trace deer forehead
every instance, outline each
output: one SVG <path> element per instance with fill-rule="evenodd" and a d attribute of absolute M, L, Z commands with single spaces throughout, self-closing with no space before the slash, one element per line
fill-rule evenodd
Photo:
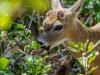
<path fill-rule="evenodd" d="M 70 10 L 64 9 L 65 10 L 58 9 L 60 10 L 56 9 L 58 10 L 51 10 L 46 13 L 46 17 L 43 23 L 44 25 L 45 23 L 50 25 L 51 24 L 57 20 L 58 20 L 58 14 L 61 10 L 63 12 L 64 16 L 72 14 Z"/>
<path fill-rule="evenodd" d="M 51 15 L 47 17 L 46 17 L 43 23 L 43 25 L 50 25 L 55 22 L 58 18 L 56 15 Z"/>

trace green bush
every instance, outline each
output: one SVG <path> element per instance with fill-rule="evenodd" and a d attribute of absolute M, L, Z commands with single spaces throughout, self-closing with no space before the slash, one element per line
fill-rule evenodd
<path fill-rule="evenodd" d="M 53 53 L 57 53 L 61 54 L 61 59 L 65 58 L 64 57 L 65 51 L 63 54 L 62 50 L 63 46 L 62 45 L 52 50 L 51 55 L 48 50 L 46 54 L 45 51 L 45 49 L 41 49 L 42 46 L 38 43 L 35 36 L 28 27 L 29 27 L 30 23 L 33 25 L 31 26 L 37 26 L 35 25 L 41 26 L 44 18 L 44 15 L 45 11 L 49 10 L 50 6 L 49 1 L 45 0 L 38 0 L 40 1 L 32 0 L 34 1 L 29 0 L 29 2 L 28 3 L 23 0 L 18 1 L 16 0 L 10 0 L 5 1 L 1 0 L 0 10 L 0 75 L 4 74 L 5 75 L 25 75 L 23 74 L 30 75 L 44 75 L 56 70 L 53 67 L 54 65 L 58 63 L 58 61 L 53 64 L 50 62 L 53 61 L 53 57 L 49 57 L 54 55 L 53 54 Z M 68 43 L 68 51 L 69 55 L 71 53 L 81 54 L 79 58 L 75 58 L 75 62 L 73 63 L 75 67 L 78 66 L 79 70 L 80 71 L 76 72 L 72 70 L 71 73 L 71 74 L 78 75 L 76 74 L 83 75 L 86 73 L 89 75 L 93 73 L 98 67 L 97 66 L 91 67 L 92 61 L 93 63 L 96 58 L 96 57 L 99 53 L 98 52 L 93 50 L 96 45 L 100 43 L 100 41 L 95 44 L 92 43 L 88 41 L 85 43 L 81 42 L 75 43 L 77 42 L 72 42 Z M 91 26 L 97 23 L 98 22 L 100 22 L 100 9 L 99 11 L 100 5 L 100 1 L 98 0 L 84 0 L 84 2 L 85 2 L 81 13 L 79 17 L 86 26 Z M 15 16 L 18 14 L 14 14 L 14 12 L 15 10 L 20 11 L 23 9 L 17 9 L 21 6 L 22 6 L 26 5 L 25 9 L 29 11 L 27 12 L 31 12 L 31 14 L 28 13 L 24 13 L 27 15 L 21 16 L 19 17 L 21 18 L 12 18 L 13 14 Z M 67 7 L 71 7 L 69 6 L 73 5 L 76 0 L 64 0 L 66 1 L 65 6 Z M 34 11 L 36 11 L 35 15 L 32 15 L 33 9 L 34 7 Z M 5 7 L 5 6 L 8 6 L 7 11 Z M 16 5 L 14 8 L 13 5 Z M 44 55 L 43 53 L 42 51 L 44 51 Z M 4 9 L 1 8 L 4 7 Z M 31 21 L 31 19 L 32 20 L 32 24 Z M 11 53 L 8 52 L 12 51 L 11 52 Z M 59 66 L 60 65 L 56 66 L 59 67 Z M 73 69 L 75 68 L 73 67 L 72 67 Z M 29 3 L 29 7 L 28 5 Z M 11 7 L 13 8 L 10 8 Z"/>

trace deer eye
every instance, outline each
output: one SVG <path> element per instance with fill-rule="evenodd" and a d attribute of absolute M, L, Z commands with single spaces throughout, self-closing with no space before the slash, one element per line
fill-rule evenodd
<path fill-rule="evenodd" d="M 63 26 L 61 25 L 57 25 L 56 27 L 55 25 L 54 31 L 58 31 L 62 30 Z"/>

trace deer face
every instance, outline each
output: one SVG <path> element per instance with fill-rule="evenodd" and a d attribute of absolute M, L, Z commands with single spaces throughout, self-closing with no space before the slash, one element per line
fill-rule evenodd
<path fill-rule="evenodd" d="M 74 28 L 78 27 L 77 26 L 76 24 L 78 11 L 80 8 L 82 1 L 83 0 L 80 0 L 73 5 L 70 9 L 66 9 L 61 7 L 59 0 L 52 0 L 51 2 L 52 6 L 52 10 L 48 11 L 46 15 L 46 17 L 43 23 L 44 33 L 39 36 L 39 41 L 45 44 L 46 45 L 50 46 L 50 48 L 52 48 L 58 45 L 67 40 L 70 40 L 72 36 L 73 38 L 74 36 L 75 35 L 71 33 L 74 32 Z"/>

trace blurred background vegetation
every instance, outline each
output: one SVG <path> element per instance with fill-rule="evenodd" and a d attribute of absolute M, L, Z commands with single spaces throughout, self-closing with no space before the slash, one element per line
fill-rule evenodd
<path fill-rule="evenodd" d="M 43 75 L 51 72 L 53 74 L 52 65 L 54 66 L 56 62 L 55 62 L 52 64 L 51 65 L 52 58 L 48 52 L 44 50 L 38 49 L 42 47 L 41 46 L 36 40 L 35 38 L 38 33 L 34 27 L 39 26 L 41 26 L 46 12 L 51 8 L 50 4 L 50 0 L 0 0 L 0 75 Z M 84 0 L 84 5 L 81 13 L 79 17 L 84 24 L 85 25 L 89 27 L 93 26 L 94 25 L 99 22 L 100 22 L 100 0 Z M 69 47 L 72 51 L 76 49 L 76 50 L 83 50 L 84 44 L 82 43 L 71 43 Z M 98 54 L 97 52 L 92 51 L 94 44 L 90 43 L 88 52 L 91 52 L 91 56 L 92 58 L 89 57 L 89 64 L 93 61 Z M 77 0 L 60 0 L 63 6 L 68 8 L 72 6 Z M 58 54 L 59 52 L 61 54 L 61 58 L 63 58 L 65 54 L 59 50 L 64 47 L 61 46 L 54 49 L 53 53 L 58 50 Z M 15 50 L 15 53 L 13 55 L 8 53 L 6 54 L 7 50 L 8 52 L 10 50 Z M 92 71 L 98 67 L 94 67 L 89 71 L 90 75 Z M 79 68 L 80 66 L 77 64 L 79 63 L 74 62 L 75 65 L 74 66 Z M 83 64 L 85 60 L 84 58 L 80 58 L 82 64 Z M 78 73 L 83 71 L 81 70 L 73 72 L 73 74 Z M 30 24 L 32 26 L 33 26 L 29 31 L 29 28 Z M 83 65 L 80 67 L 82 68 L 85 66 Z M 17 51 L 16 53 L 16 48 L 18 49 Z M 30 31 L 31 29 L 32 31 L 32 32 Z M 78 51 L 79 54 L 80 51 Z M 74 46 L 73 48 L 71 47 Z M 43 51 L 45 52 L 40 52 Z M 47 60 L 49 59 L 50 61 Z M 73 49 L 74 47 L 75 49 Z M 85 68 L 87 68 L 86 66 Z M 34 34 L 36 35 L 33 35 Z"/>
<path fill-rule="evenodd" d="M 50 0 L 0 0 L 0 30 L 6 30 L 10 28 L 11 26 L 11 25 L 13 18 L 18 17 L 24 18 L 22 16 L 26 14 L 26 15 L 28 14 L 32 14 L 32 13 L 34 10 L 38 12 L 39 14 L 44 15 L 45 12 L 50 9 Z M 98 0 L 83 0 L 85 1 L 84 4 L 80 17 L 84 23 L 88 26 L 91 26 L 95 24 L 100 21 L 100 8 L 99 10 L 100 6 L 100 1 Z M 73 3 L 77 1 L 78 0 L 61 0 L 63 6 L 66 7 L 70 7 Z"/>

